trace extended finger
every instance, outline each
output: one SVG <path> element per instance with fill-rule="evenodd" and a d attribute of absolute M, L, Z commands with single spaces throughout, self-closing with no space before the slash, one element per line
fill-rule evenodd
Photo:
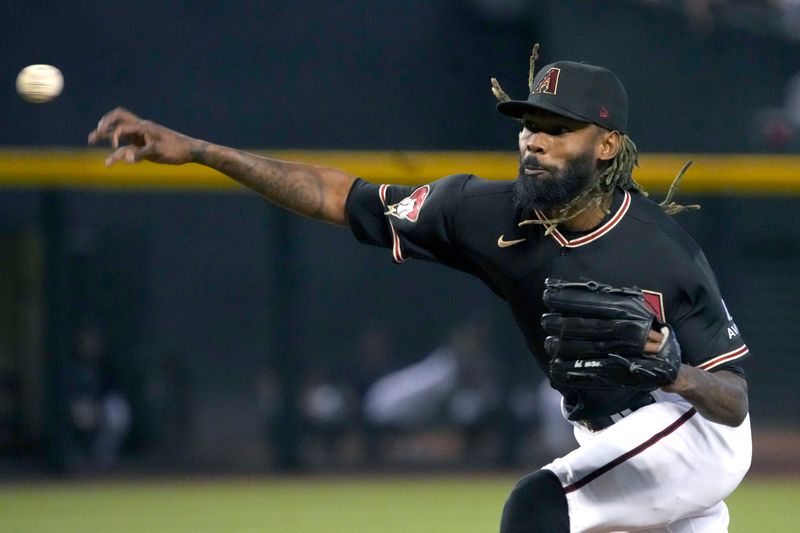
<path fill-rule="evenodd" d="M 139 117 L 132 113 L 126 109 L 119 107 L 105 114 L 98 122 L 96 129 L 90 132 L 88 139 L 89 143 L 94 144 L 109 137 L 117 126 L 122 123 L 131 123 L 139 121 Z"/>
<path fill-rule="evenodd" d="M 122 160 L 129 164 L 135 163 L 144 159 L 153 153 L 153 145 L 149 143 L 140 147 L 133 145 L 129 145 L 123 146 L 114 151 L 105 161 L 105 165 L 109 167 Z"/>
<path fill-rule="evenodd" d="M 122 160 L 129 161 L 133 157 L 130 153 L 135 147 L 129 145 L 117 149 L 110 155 L 106 158 L 105 163 L 105 167 L 110 167 Z"/>

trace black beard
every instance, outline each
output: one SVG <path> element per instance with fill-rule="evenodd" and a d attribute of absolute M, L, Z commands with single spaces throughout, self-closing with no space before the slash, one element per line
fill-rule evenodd
<path fill-rule="evenodd" d="M 527 216 L 537 209 L 547 212 L 565 205 L 585 189 L 593 180 L 596 170 L 592 153 L 587 153 L 567 161 L 564 168 L 560 171 L 557 167 L 542 165 L 534 155 L 520 160 L 519 174 L 514 186 L 512 200 L 515 207 L 520 208 Z M 529 176 L 524 173 L 526 168 L 540 168 L 547 172 L 544 176 Z"/>

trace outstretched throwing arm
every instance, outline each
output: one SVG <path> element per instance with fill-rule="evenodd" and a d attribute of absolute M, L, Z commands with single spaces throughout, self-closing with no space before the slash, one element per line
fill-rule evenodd
<path fill-rule="evenodd" d="M 90 145 L 109 140 L 115 151 L 106 159 L 106 166 L 111 166 L 120 161 L 124 161 L 130 164 L 145 160 L 163 164 L 179 165 L 192 162 L 205 165 L 222 173 L 257 192 L 275 204 L 308 217 L 339 225 L 346 226 L 345 200 L 356 177 L 336 169 L 307 164 L 276 160 L 192 138 L 148 120 L 144 120 L 124 108 L 118 108 L 103 116 L 88 137 Z"/>

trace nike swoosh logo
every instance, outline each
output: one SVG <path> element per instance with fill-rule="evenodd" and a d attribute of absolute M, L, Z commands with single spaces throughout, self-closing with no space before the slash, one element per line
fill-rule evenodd
<path fill-rule="evenodd" d="M 504 240 L 504 235 L 500 235 L 497 241 L 498 247 L 502 248 L 506 248 L 523 242 L 527 240 L 526 238 L 519 239 L 513 240 L 508 241 Z"/>

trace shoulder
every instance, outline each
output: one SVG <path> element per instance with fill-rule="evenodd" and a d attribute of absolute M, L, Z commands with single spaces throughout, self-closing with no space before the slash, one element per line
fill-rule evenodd
<path fill-rule="evenodd" d="M 479 212 L 483 216 L 502 217 L 502 215 L 513 216 L 516 211 L 512 204 L 514 181 L 504 180 L 489 180 L 473 175 L 466 175 L 458 196 L 459 210 L 469 212 Z"/>
<path fill-rule="evenodd" d="M 462 174 L 464 173 L 446 176 L 427 185 L 432 190 L 449 193 L 458 198 L 471 198 L 500 195 L 510 195 L 513 190 L 513 181 L 508 181 L 488 180 L 472 174 Z"/>
<path fill-rule="evenodd" d="M 488 216 L 497 217 L 500 213 L 513 211 L 512 202 L 513 182 L 507 181 L 488 180 L 471 174 L 454 174 L 440 179 L 415 189 L 414 195 L 421 189 L 425 189 L 424 194 L 428 196 L 431 204 L 442 210 L 461 216 Z"/>
<path fill-rule="evenodd" d="M 660 272 L 664 279 L 672 279 L 676 285 L 692 302 L 710 295 L 719 298 L 716 277 L 700 245 L 671 216 L 666 214 L 658 204 L 639 194 L 631 193 L 632 200 L 629 215 L 630 223 L 639 227 L 634 229 L 638 241 L 648 254 L 660 258 L 653 267 L 654 271 Z"/>
<path fill-rule="evenodd" d="M 462 196 L 467 197 L 493 196 L 496 195 L 510 195 L 513 191 L 514 181 L 506 180 L 489 180 L 473 175 L 466 175 L 462 192 Z"/>
<path fill-rule="evenodd" d="M 690 257 L 694 257 L 701 252 L 700 247 L 688 233 L 671 216 L 666 214 L 658 204 L 641 194 L 630 191 L 631 203 L 627 218 L 632 223 L 639 226 L 640 230 L 647 233 L 649 239 L 656 239 L 662 246 L 667 245 L 667 250 L 671 248 Z"/>

